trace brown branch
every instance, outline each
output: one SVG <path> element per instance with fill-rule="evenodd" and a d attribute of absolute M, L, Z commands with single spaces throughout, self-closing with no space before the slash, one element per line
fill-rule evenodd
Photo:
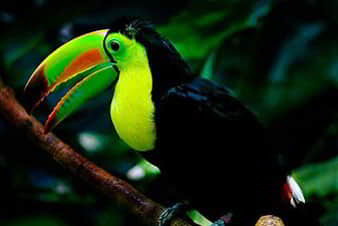
<path fill-rule="evenodd" d="M 68 145 L 63 142 L 52 133 L 44 134 L 44 129 L 41 123 L 31 116 L 27 114 L 25 110 L 16 99 L 13 90 L 5 85 L 0 76 L 0 114 L 10 123 L 23 133 L 39 148 L 47 152 L 59 163 L 65 168 L 69 170 L 74 176 L 81 178 L 109 197 L 115 202 L 124 207 L 140 219 L 143 224 L 153 226 L 158 225 L 158 218 L 165 208 L 164 207 L 148 198 L 138 191 L 128 183 L 110 174 L 79 154 Z M 284 226 L 280 218 L 272 216 L 264 216 L 257 222 L 256 226 L 269 226 L 273 225 Z M 193 226 L 178 218 L 171 220 L 171 226 Z"/>
<path fill-rule="evenodd" d="M 52 133 L 44 134 L 44 130 L 42 124 L 33 117 L 27 114 L 24 108 L 18 102 L 12 89 L 4 85 L 0 77 L 0 114 L 11 124 L 23 133 L 39 148 L 47 152 L 59 163 L 65 168 L 69 170 L 74 176 L 81 178 L 109 197 L 115 202 L 124 207 L 140 219 L 143 224 L 152 226 L 158 224 L 158 218 L 164 209 L 164 207 L 148 198 L 138 191 L 128 183 L 110 174 L 79 154 L 68 145 L 63 142 Z M 171 224 L 173 226 L 192 226 L 179 218 L 174 218 Z"/>

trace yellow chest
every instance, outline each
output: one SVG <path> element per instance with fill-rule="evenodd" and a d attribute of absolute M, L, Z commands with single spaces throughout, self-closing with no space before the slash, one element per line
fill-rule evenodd
<path fill-rule="evenodd" d="M 132 149 L 139 151 L 146 151 L 154 149 L 156 136 L 154 117 L 154 112 L 155 108 L 151 97 L 152 85 L 152 78 L 149 66 L 143 62 L 143 64 L 136 64 L 136 66 L 120 71 L 119 79 L 116 85 L 113 100 L 111 106 L 111 117 L 116 130 L 122 140 L 123 139 Z"/>

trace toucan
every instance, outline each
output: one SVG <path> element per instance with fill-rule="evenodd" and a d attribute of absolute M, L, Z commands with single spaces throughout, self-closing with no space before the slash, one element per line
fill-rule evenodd
<path fill-rule="evenodd" d="M 110 109 L 112 123 L 118 135 L 129 147 L 160 168 L 161 172 L 177 189 L 180 198 L 209 218 L 215 220 L 229 212 L 236 216 L 241 225 L 254 225 L 259 215 L 274 214 L 281 216 L 304 204 L 305 200 L 300 186 L 279 163 L 274 152 L 266 140 L 267 135 L 263 126 L 254 113 L 234 95 L 232 91 L 211 81 L 201 78 L 194 73 L 170 41 L 157 32 L 150 23 L 139 18 L 125 17 L 115 21 L 109 28 L 85 34 L 66 43 L 49 55 L 34 71 L 25 87 L 27 110 L 31 112 L 41 104 L 48 95 L 67 86 L 71 87 L 55 106 L 45 123 L 45 131 L 48 132 L 92 98 L 112 86 L 113 96 Z M 170 220 L 165 218 L 180 205 L 172 205 L 159 220 L 159 225 L 166 225 Z M 207 43 L 200 42 L 201 47 Z"/>

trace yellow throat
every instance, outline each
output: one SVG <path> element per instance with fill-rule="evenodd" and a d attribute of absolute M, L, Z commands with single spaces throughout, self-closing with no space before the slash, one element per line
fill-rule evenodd
<path fill-rule="evenodd" d="M 116 85 L 113 100 L 111 106 L 111 118 L 118 134 L 132 149 L 139 151 L 146 151 L 154 149 L 156 136 L 154 117 L 154 112 L 155 108 L 151 97 L 152 87 L 152 77 L 145 49 L 140 45 L 136 47 L 144 49 L 141 51 L 134 51 L 142 56 L 133 56 L 129 58 L 128 65 L 120 68 L 120 72 L 119 79 Z"/>

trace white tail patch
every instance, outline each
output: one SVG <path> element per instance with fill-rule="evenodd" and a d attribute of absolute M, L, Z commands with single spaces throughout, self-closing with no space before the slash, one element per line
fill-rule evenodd
<path fill-rule="evenodd" d="M 304 204 L 305 203 L 305 199 L 302 191 L 300 187 L 293 177 L 291 176 L 287 176 L 287 184 L 289 189 L 291 193 L 290 202 L 292 206 L 296 208 L 300 203 Z"/>

